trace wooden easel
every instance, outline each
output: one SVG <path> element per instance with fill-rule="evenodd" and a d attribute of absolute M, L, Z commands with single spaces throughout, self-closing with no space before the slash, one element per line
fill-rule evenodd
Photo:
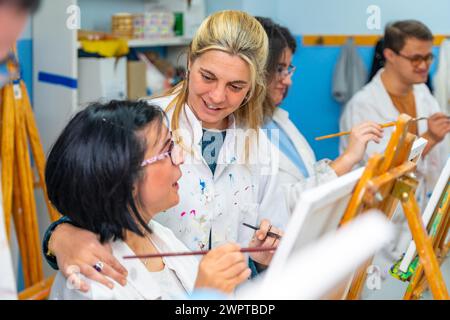
<path fill-rule="evenodd" d="M 437 207 L 429 225 L 428 232 L 431 238 L 433 244 L 433 248 L 438 260 L 438 262 L 441 266 L 450 250 L 450 243 L 446 241 L 449 232 L 450 222 L 450 178 L 440 198 L 440 199 Z M 428 287 L 427 279 L 424 275 L 424 266 L 420 261 L 411 279 L 403 299 L 410 300 L 420 299 L 423 293 Z"/>
<path fill-rule="evenodd" d="M 50 220 L 55 221 L 59 215 L 51 205 L 48 199 L 44 176 L 45 164 L 45 157 L 25 84 L 22 79 L 17 79 L 0 90 L 1 97 L 0 114 L 0 157 L 2 162 L 1 177 L 3 196 L 3 205 L 5 217 L 5 225 L 8 238 L 10 240 L 10 229 L 11 221 L 13 219 L 18 240 L 22 262 L 25 284 L 26 289 L 37 285 L 40 289 L 40 284 L 44 279 L 40 242 L 38 231 L 37 213 L 34 189 L 41 188 L 44 195 Z M 8 69 L 11 74 L 18 74 L 13 63 L 8 63 Z M 26 291 L 18 296 L 20 298 L 29 299 Z M 35 171 L 32 167 L 31 158 L 34 162 Z M 48 292 L 49 284 L 44 288 Z"/>
<path fill-rule="evenodd" d="M 369 209 L 374 208 L 378 209 L 385 213 L 388 218 L 392 218 L 399 201 L 400 201 L 417 248 L 419 258 L 432 293 L 435 299 L 449 299 L 448 293 L 432 243 L 423 224 L 418 205 L 414 195 L 418 182 L 414 174 L 416 162 L 407 160 L 416 136 L 408 132 L 408 125 L 412 118 L 405 114 L 401 114 L 397 121 L 396 129 L 393 133 L 384 154 L 375 154 L 370 158 L 349 202 L 345 213 L 341 221 L 341 225 L 350 221 L 359 214 Z M 359 299 L 366 279 L 366 270 L 372 263 L 373 257 L 354 274 L 347 296 L 350 300 Z"/>

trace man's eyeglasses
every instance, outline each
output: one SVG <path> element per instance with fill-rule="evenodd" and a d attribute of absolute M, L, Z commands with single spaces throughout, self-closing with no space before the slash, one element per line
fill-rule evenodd
<path fill-rule="evenodd" d="M 180 165 L 183 161 L 183 152 L 181 148 L 177 145 L 175 145 L 174 141 L 171 141 L 169 147 L 168 151 L 150 158 L 145 160 L 141 163 L 142 168 L 143 167 L 164 159 L 169 156 L 173 165 Z"/>
<path fill-rule="evenodd" d="M 0 88 L 12 81 L 19 79 L 20 75 L 20 70 L 18 61 L 15 54 L 11 51 L 4 59 L 0 60 Z"/>
<path fill-rule="evenodd" d="M 289 65 L 287 68 L 281 65 L 279 65 L 276 70 L 277 76 L 282 79 L 283 79 L 289 76 L 292 76 L 296 69 L 296 67 L 292 65 Z"/>
<path fill-rule="evenodd" d="M 431 53 L 424 56 L 420 55 L 415 55 L 411 57 L 409 56 L 404 55 L 398 52 L 396 52 L 397 55 L 406 59 L 410 61 L 413 67 L 417 67 L 421 65 L 422 61 L 426 63 L 428 66 L 431 65 L 434 60 L 435 56 Z"/>

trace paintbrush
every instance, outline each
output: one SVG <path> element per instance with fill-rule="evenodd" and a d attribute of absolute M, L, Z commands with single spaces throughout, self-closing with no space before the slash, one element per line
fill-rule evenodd
<path fill-rule="evenodd" d="M 333 134 L 317 137 L 314 139 L 317 141 L 323 140 L 331 138 L 338 137 L 346 135 L 348 135 L 352 132 L 348 131 L 344 131 L 346 132 L 341 132 Z M 382 128 L 391 127 L 396 125 L 397 121 L 393 121 L 384 124 L 380 124 L 380 125 Z M 428 119 L 428 117 L 420 117 L 418 118 L 414 118 L 409 121 L 416 121 Z"/>
<path fill-rule="evenodd" d="M 173 257 L 186 256 L 201 255 L 205 255 L 211 250 L 203 250 L 201 251 L 180 252 L 166 253 L 148 254 L 144 255 L 126 256 L 123 257 L 123 259 L 147 259 L 152 258 Z M 242 248 L 241 247 L 240 252 L 245 253 L 255 252 L 274 251 L 278 248 L 276 247 L 254 247 L 252 248 Z"/>

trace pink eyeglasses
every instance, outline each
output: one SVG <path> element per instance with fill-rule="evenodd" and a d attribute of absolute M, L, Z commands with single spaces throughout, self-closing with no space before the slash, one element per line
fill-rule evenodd
<path fill-rule="evenodd" d="M 184 160 L 183 153 L 182 149 L 172 141 L 171 141 L 169 146 L 169 150 L 168 151 L 150 158 L 145 160 L 141 163 L 142 168 L 143 167 L 164 159 L 167 157 L 170 157 L 172 164 L 177 166 L 178 165 L 182 164 Z"/>

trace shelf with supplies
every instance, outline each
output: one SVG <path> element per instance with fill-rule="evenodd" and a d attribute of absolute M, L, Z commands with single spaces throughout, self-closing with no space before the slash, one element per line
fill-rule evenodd
<path fill-rule="evenodd" d="M 184 37 L 168 37 L 164 38 L 141 39 L 128 39 L 128 45 L 130 48 L 153 47 L 177 46 L 188 46 L 192 39 Z M 77 46 L 78 49 L 81 49 L 81 43 L 82 42 L 78 41 Z"/>

